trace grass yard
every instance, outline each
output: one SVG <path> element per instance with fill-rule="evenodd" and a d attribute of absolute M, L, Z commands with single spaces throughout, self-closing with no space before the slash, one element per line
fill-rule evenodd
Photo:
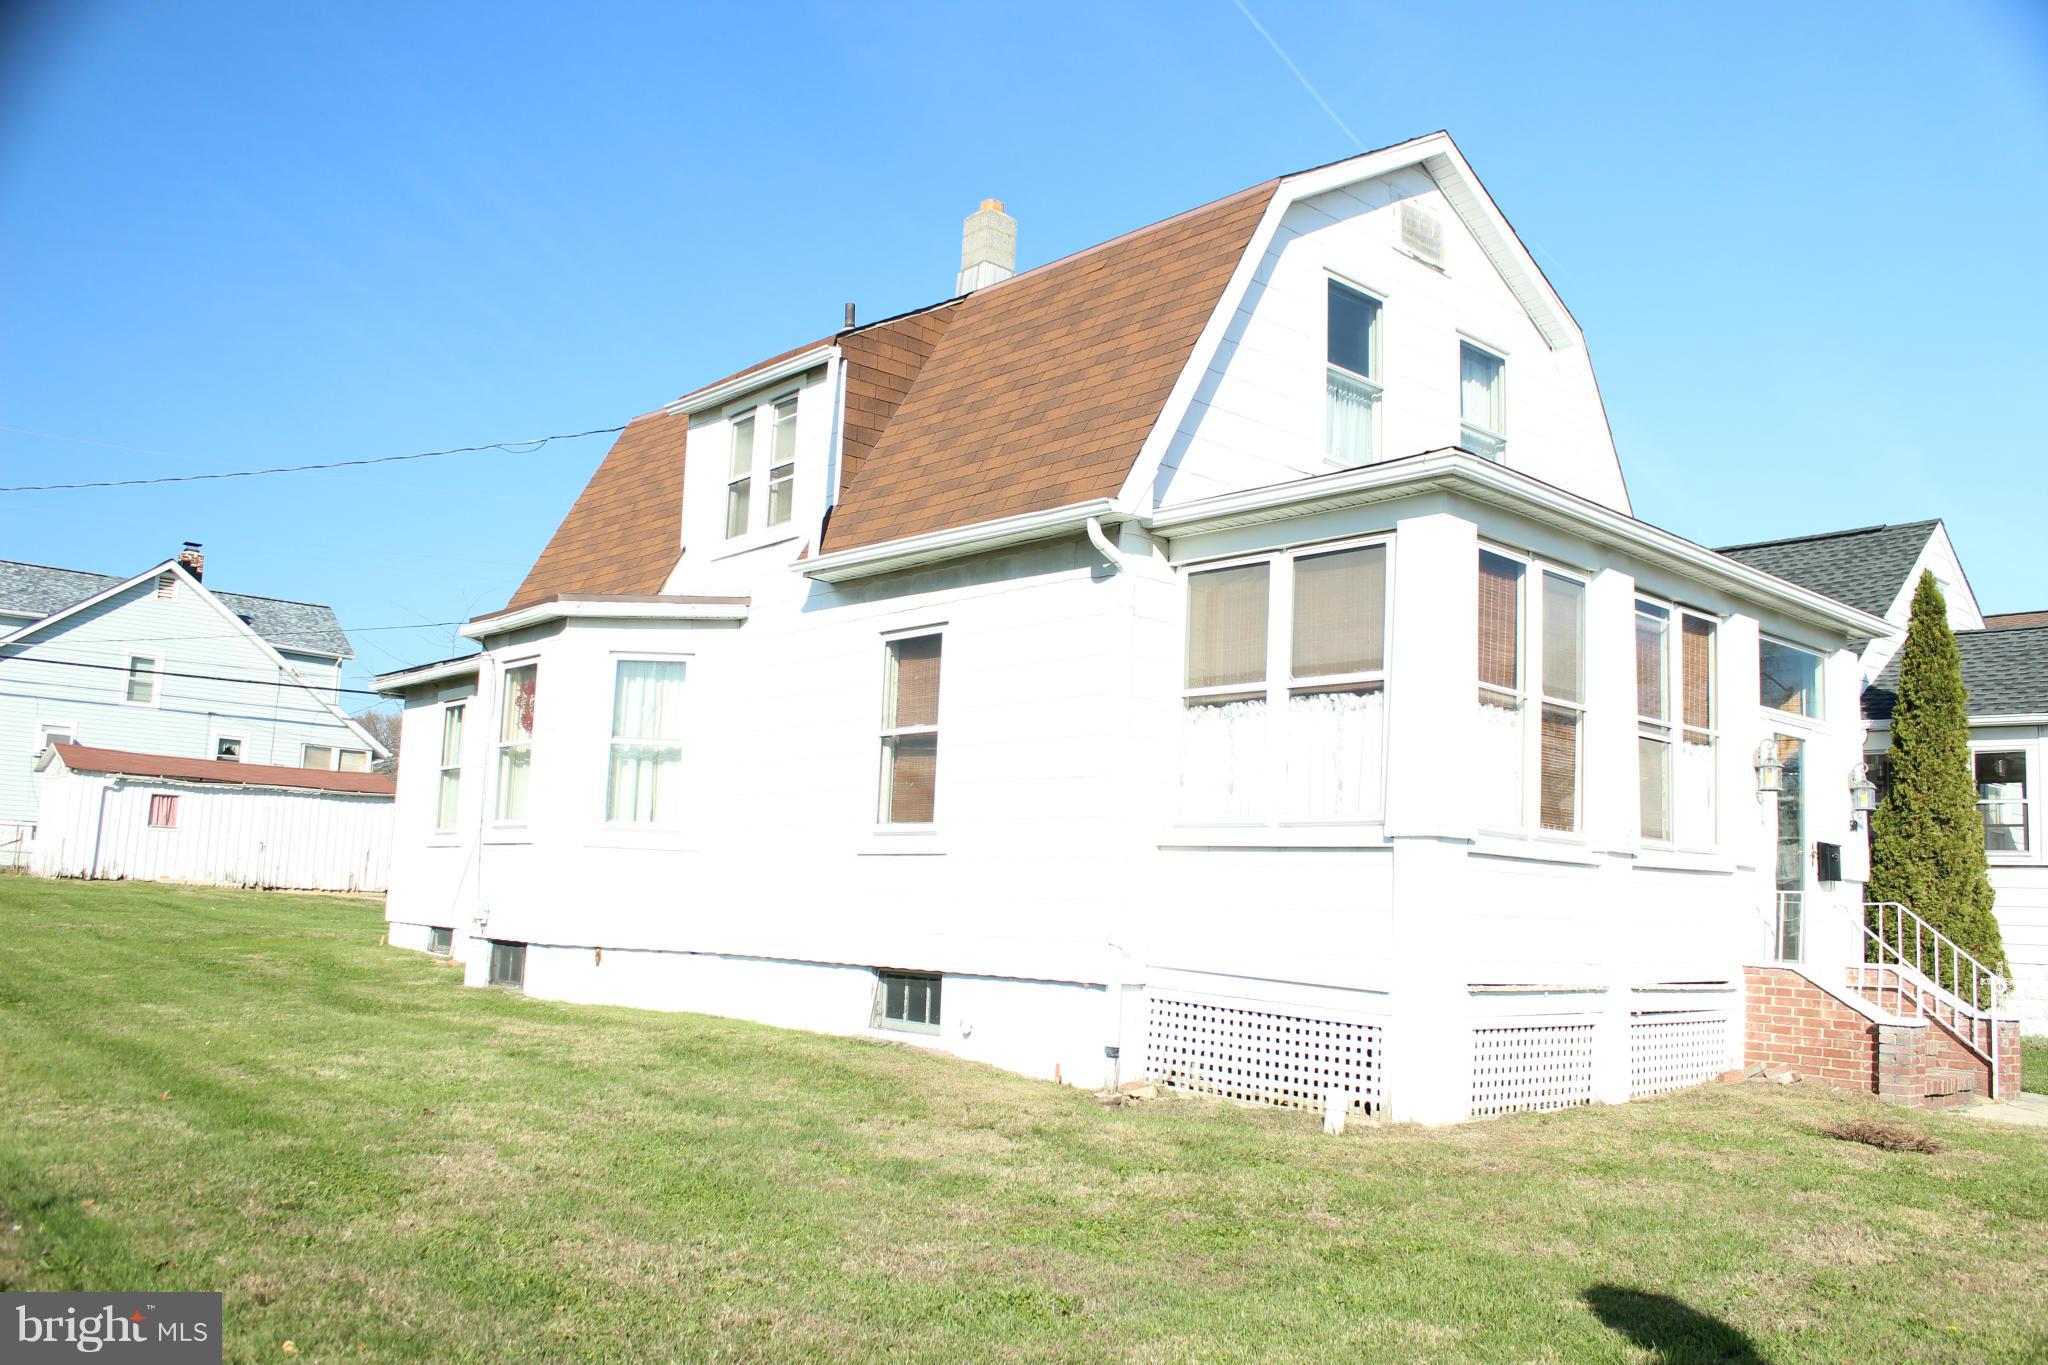
<path fill-rule="evenodd" d="M 1764 1085 L 1711 1086 L 1640 1104 L 1436 1130 L 1358 1128 L 1329 1140 L 1307 1116 L 1178 1099 L 1104 1109 L 1092 1097 L 916 1050 L 695 1017 L 569 1006 L 461 988 L 454 969 L 377 945 L 382 919 L 373 901 L 0 878 L 0 1289 L 222 1289 L 231 1361 L 355 1361 L 803 1360 L 984 1361 L 2040 1362 L 2048 1351 L 2048 1131 L 1896 1112 L 1867 1099 Z M 1948 1144 L 1936 1155 L 1896 1154 L 1818 1136 L 1821 1126 L 1860 1115 L 1900 1120 Z"/>
<path fill-rule="evenodd" d="M 2022 1038 L 2022 1090 L 2027 1092 L 2048 1094 L 2048 1037 L 2031 1036 Z"/>

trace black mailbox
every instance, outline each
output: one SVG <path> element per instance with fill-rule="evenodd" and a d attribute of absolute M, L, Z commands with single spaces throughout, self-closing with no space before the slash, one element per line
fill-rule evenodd
<path fill-rule="evenodd" d="M 1821 883 L 1837 883 L 1842 879 L 1842 851 L 1839 843 L 1817 842 L 1815 846 L 1816 878 Z"/>

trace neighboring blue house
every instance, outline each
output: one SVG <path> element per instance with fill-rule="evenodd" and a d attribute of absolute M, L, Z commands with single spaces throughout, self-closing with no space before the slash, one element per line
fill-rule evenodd
<path fill-rule="evenodd" d="M 38 815 L 34 761 L 52 740 L 145 754 L 345 771 L 365 771 L 388 752 L 339 706 L 340 670 L 353 650 L 328 606 L 216 591 L 203 583 L 204 558 L 190 542 L 180 555 L 127 578 L 0 560 L 0 865 Z"/>

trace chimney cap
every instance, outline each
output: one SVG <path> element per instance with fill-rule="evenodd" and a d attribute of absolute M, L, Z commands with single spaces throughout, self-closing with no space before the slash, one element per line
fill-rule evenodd
<path fill-rule="evenodd" d="M 986 198 L 981 201 L 980 209 L 984 211 L 991 210 L 999 212 L 1006 211 L 1003 201 L 997 198 Z"/>

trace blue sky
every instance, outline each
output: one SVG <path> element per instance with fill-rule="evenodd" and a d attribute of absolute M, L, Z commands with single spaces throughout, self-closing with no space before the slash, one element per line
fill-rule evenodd
<path fill-rule="evenodd" d="M 1021 261 L 1034 264 L 1354 146 L 1229 0 L 1029 6 L 172 4 L 74 2 L 7 8 L 0 73 L 0 484 L 154 475 L 382 455 L 613 425 L 756 358 L 832 331 L 848 298 L 871 319 L 949 294 L 962 215 L 993 194 L 1019 217 Z M 1805 6 L 1291 4 L 1245 2 L 1367 147 L 1448 127 L 1586 329 L 1639 516 L 1709 544 L 1935 515 L 1946 517 L 1986 610 L 2048 608 L 2039 542 L 2048 514 L 2039 329 L 2048 303 L 2038 251 L 2048 199 L 2048 7 L 2025 3 Z M 0 495 L 0 557 L 132 573 L 197 538 L 219 587 L 332 602 L 358 644 L 355 677 L 459 651 L 444 623 L 501 606 L 604 451 L 604 439 L 362 470 L 130 490 Z"/>

